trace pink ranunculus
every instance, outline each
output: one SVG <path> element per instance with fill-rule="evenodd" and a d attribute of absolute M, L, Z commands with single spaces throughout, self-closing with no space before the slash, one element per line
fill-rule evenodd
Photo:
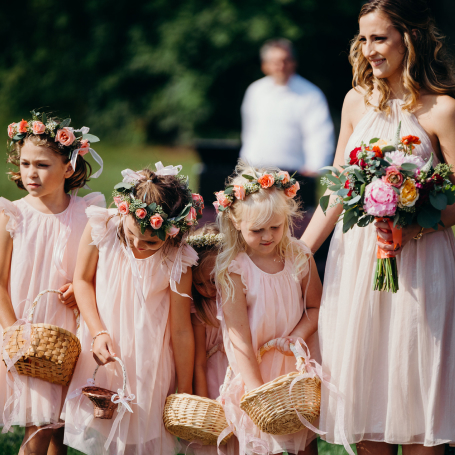
<path fill-rule="evenodd" d="M 296 196 L 297 192 L 300 188 L 299 182 L 297 182 L 290 187 L 284 190 L 285 195 L 290 198 L 294 198 Z"/>
<path fill-rule="evenodd" d="M 121 197 L 117 196 L 113 198 L 114 200 L 115 206 L 116 204 L 117 208 L 122 201 Z"/>
<path fill-rule="evenodd" d="M 220 205 L 218 201 L 214 201 L 216 202 L 213 202 L 213 207 L 214 205 L 217 215 L 219 212 L 219 207 Z"/>
<path fill-rule="evenodd" d="M 398 200 L 398 195 L 392 187 L 380 179 L 378 179 L 366 186 L 365 193 L 365 204 L 364 209 L 367 214 L 378 217 L 387 216 L 394 216 L 396 211 Z"/>
<path fill-rule="evenodd" d="M 396 166 L 390 166 L 386 168 L 386 175 L 382 177 L 382 180 L 386 183 L 393 186 L 398 188 L 402 185 L 403 181 L 403 176 L 399 170 Z"/>
<path fill-rule="evenodd" d="M 177 227 L 173 225 L 172 225 L 170 229 L 168 230 L 168 234 L 171 238 L 175 238 L 178 234 L 180 231 L 181 230 Z"/>
<path fill-rule="evenodd" d="M 33 133 L 36 135 L 43 134 L 45 131 L 46 127 L 42 122 L 38 121 L 34 121 L 33 124 Z"/>
<path fill-rule="evenodd" d="M 12 124 L 8 125 L 8 136 L 12 139 L 15 134 L 15 129 L 17 126 L 17 124 L 15 123 L 10 123 Z"/>
<path fill-rule="evenodd" d="M 217 200 L 219 204 L 220 205 L 225 208 L 230 206 L 231 204 L 231 202 L 227 197 L 224 192 L 225 191 L 220 191 L 216 193 L 215 193 Z"/>
<path fill-rule="evenodd" d="M 272 174 L 264 174 L 263 176 L 258 179 L 258 183 L 260 184 L 263 189 L 271 187 L 274 183 L 274 178 Z"/>
<path fill-rule="evenodd" d="M 197 213 L 194 207 L 191 207 L 190 211 L 186 217 L 185 218 L 186 222 L 187 220 L 188 225 L 192 225 L 197 218 Z"/>
<path fill-rule="evenodd" d="M 136 217 L 140 219 L 144 219 L 147 213 L 145 209 L 144 208 L 140 208 L 135 211 Z"/>
<path fill-rule="evenodd" d="M 289 183 L 290 179 L 290 176 L 288 172 L 286 171 L 280 171 L 278 174 L 278 176 L 283 176 L 283 179 L 281 181 L 282 184 L 286 184 Z"/>
<path fill-rule="evenodd" d="M 60 142 L 62 145 L 66 146 L 70 146 L 75 140 L 76 139 L 74 134 L 72 128 L 66 127 L 59 129 L 56 135 L 55 140 L 56 142 Z"/>
<path fill-rule="evenodd" d="M 153 229 L 157 230 L 161 227 L 163 223 L 163 218 L 158 214 L 156 214 L 151 217 L 150 218 L 150 223 Z"/>
<path fill-rule="evenodd" d="M 204 201 L 201 195 L 197 194 L 198 193 L 193 193 L 192 196 L 192 200 L 196 203 L 203 206 L 201 207 L 204 208 Z"/>
<path fill-rule="evenodd" d="M 118 204 L 118 212 L 123 215 L 125 215 L 129 214 L 129 205 L 127 201 L 123 201 Z"/>
<path fill-rule="evenodd" d="M 81 156 L 83 156 L 89 152 L 90 144 L 88 140 L 86 139 L 82 139 L 80 143 L 80 147 L 79 154 Z"/>
<path fill-rule="evenodd" d="M 236 198 L 240 200 L 244 200 L 245 198 L 245 189 L 243 186 L 239 185 L 234 185 L 234 194 Z"/>

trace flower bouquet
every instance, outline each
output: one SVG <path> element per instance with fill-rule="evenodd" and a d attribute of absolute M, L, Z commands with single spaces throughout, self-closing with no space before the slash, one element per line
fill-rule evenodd
<path fill-rule="evenodd" d="M 342 204 L 344 210 L 339 219 L 343 221 L 343 234 L 356 225 L 364 228 L 377 218 L 387 221 L 392 232 L 394 250 L 401 248 L 402 234 L 401 227 L 416 223 L 423 228 L 438 229 L 438 225 L 444 226 L 441 220 L 441 211 L 455 202 L 455 187 L 447 177 L 453 174 L 451 165 L 439 164 L 433 167 L 433 153 L 426 163 L 423 158 L 412 153 L 416 146 L 421 143 L 418 137 L 410 135 L 400 138 L 401 122 L 394 141 L 390 143 L 382 139 L 374 138 L 351 151 L 347 165 L 343 166 L 341 173 L 337 168 L 330 166 L 322 168 L 333 172 L 322 177 L 322 184 L 326 185 L 338 197 L 333 205 Z M 373 290 L 398 292 L 398 271 L 394 253 L 378 248 Z M 330 199 L 330 195 L 324 195 L 320 200 L 321 209 L 326 212 Z"/>

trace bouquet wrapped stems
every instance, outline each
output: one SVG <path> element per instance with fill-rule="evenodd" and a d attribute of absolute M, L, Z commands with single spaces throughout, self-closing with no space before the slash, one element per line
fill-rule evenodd
<path fill-rule="evenodd" d="M 395 293 L 399 290 L 397 262 L 394 253 L 388 250 L 383 250 L 378 245 L 377 254 L 377 260 L 374 278 L 373 290 L 385 291 Z M 388 223 L 389 227 L 392 232 L 393 240 L 392 242 L 385 242 L 394 246 L 394 249 L 401 247 L 402 239 L 402 232 L 401 227 L 393 227 L 393 220 L 386 218 L 376 218 L 377 221 L 383 221 Z"/>

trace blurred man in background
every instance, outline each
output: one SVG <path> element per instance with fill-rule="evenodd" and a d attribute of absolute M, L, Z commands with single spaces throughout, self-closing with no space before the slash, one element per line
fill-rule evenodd
<path fill-rule="evenodd" d="M 296 73 L 297 62 L 291 42 L 285 39 L 268 40 L 260 49 L 261 69 L 266 76 L 256 81 L 249 86 L 245 94 L 241 109 L 242 117 L 242 147 L 240 156 L 254 166 L 276 166 L 292 174 L 297 171 L 296 177 L 300 182 L 301 189 L 299 193 L 306 209 L 315 206 L 315 179 L 321 167 L 332 164 L 334 151 L 334 129 L 325 96 L 319 88 Z"/>

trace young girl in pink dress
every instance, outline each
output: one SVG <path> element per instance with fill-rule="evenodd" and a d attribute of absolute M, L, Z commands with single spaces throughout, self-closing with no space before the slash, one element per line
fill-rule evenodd
<path fill-rule="evenodd" d="M 197 263 L 197 253 L 182 239 L 195 222 L 203 201 L 193 198 L 185 177 L 177 175 L 182 166 L 164 166 L 157 162 L 157 170 L 123 171 L 124 181 L 117 185 L 114 193 L 115 209 L 88 208 L 89 222 L 81 240 L 74 281 L 75 290 L 84 323 L 81 332 L 82 352 L 72 380 L 65 408 L 65 444 L 91 455 L 106 454 L 171 455 L 177 452 L 177 440 L 164 429 L 162 415 L 167 395 L 176 391 L 191 394 L 194 359 L 194 337 L 191 322 L 191 267 Z M 97 363 L 101 365 L 95 379 L 97 386 L 117 392 L 123 385 L 122 371 L 114 356 L 119 357 L 125 365 L 128 380 L 126 397 L 133 412 L 115 413 L 111 421 L 93 418 L 93 404 L 85 397 L 78 396 L 78 389 L 84 386 L 92 376 Z"/>
<path fill-rule="evenodd" d="M 313 357 L 319 360 L 317 333 L 319 306 L 322 289 L 314 261 L 307 247 L 290 236 L 293 220 L 300 215 L 298 202 L 294 198 L 298 189 L 298 183 L 285 172 L 274 169 L 256 169 L 240 163 L 226 190 L 218 193 L 215 205 L 219 212 L 218 221 L 223 238 L 223 247 L 216 260 L 215 274 L 217 287 L 221 294 L 220 311 L 226 354 L 234 374 L 222 398 L 227 419 L 232 424 L 240 446 L 240 454 L 267 453 L 317 453 L 315 434 L 306 428 L 294 434 L 282 436 L 274 436 L 261 432 L 238 406 L 245 391 L 251 391 L 284 374 L 296 371 L 295 359 L 289 347 L 291 341 L 295 342 L 301 337 L 308 345 Z M 278 338 L 277 349 L 265 353 L 261 364 L 257 363 L 256 354 L 260 347 L 269 341 Z"/>
<path fill-rule="evenodd" d="M 13 325 L 19 319 L 27 317 L 32 302 L 41 291 L 48 289 L 60 290 L 64 295 L 47 294 L 39 302 L 34 315 L 34 322 L 43 322 L 55 325 L 75 333 L 76 323 L 73 310 L 76 306 L 72 283 L 78 245 L 87 221 L 85 210 L 92 205 L 105 206 L 104 196 L 99 193 L 92 193 L 82 198 L 75 195 L 78 189 L 86 184 L 91 172 L 90 166 L 83 157 L 89 150 L 102 165 L 102 159 L 90 148 L 89 139 L 96 142 L 96 136 L 88 135 L 88 127 L 78 131 L 69 127 L 69 119 L 63 124 L 55 118 L 46 118 L 45 114 L 33 113 L 33 120 L 10 124 L 7 131 L 11 140 L 8 161 L 20 169 L 9 174 L 18 187 L 28 192 L 26 197 L 13 202 L 0 197 L 0 323 L 3 330 Z M 42 425 L 58 424 L 67 388 L 36 378 L 14 374 L 23 387 L 7 385 L 7 370 L 2 359 L 0 363 L 0 421 L 6 433 L 12 424 L 26 427 L 24 442 Z M 25 447 L 26 453 L 47 454 L 49 449 L 52 453 L 63 453 L 63 429 L 38 432 Z M 15 367 L 8 373 L 11 383 Z M 14 400 L 13 393 L 18 393 Z"/>

